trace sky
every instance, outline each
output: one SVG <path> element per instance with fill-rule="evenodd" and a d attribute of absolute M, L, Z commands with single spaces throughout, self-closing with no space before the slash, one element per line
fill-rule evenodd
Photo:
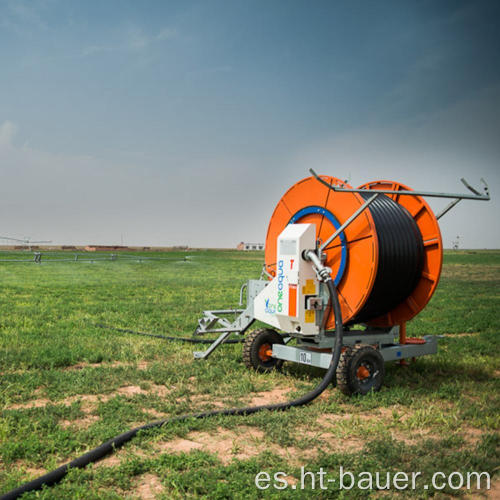
<path fill-rule="evenodd" d="M 500 248 L 500 3 L 496 1 L 256 1 L 224 1 L 0 0 L 0 235 L 52 241 L 57 244 L 187 245 L 193 247 L 235 247 L 239 241 L 263 242 L 274 207 L 290 185 L 309 175 L 308 170 L 349 180 L 352 186 L 379 179 L 395 180 L 420 190 L 462 192 L 461 176 L 477 187 L 482 176 L 489 184 L 492 201 L 463 201 L 440 220 L 444 246 L 449 248 L 458 235 L 461 248 Z M 436 212 L 448 201 L 429 200 Z"/>

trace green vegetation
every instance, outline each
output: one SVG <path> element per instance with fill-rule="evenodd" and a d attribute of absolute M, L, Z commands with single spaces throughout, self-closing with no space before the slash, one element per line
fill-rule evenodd
<path fill-rule="evenodd" d="M 0 406 L 0 494 L 74 458 L 123 431 L 149 421 L 199 410 L 284 400 L 304 393 L 318 383 L 324 372 L 286 363 L 282 372 L 265 375 L 248 371 L 241 361 L 241 345 L 222 346 L 206 363 L 192 360 L 193 346 L 96 328 L 97 323 L 171 335 L 190 336 L 202 310 L 237 305 L 242 281 L 260 276 L 262 252 L 198 251 L 186 262 L 184 252 L 163 254 L 169 261 L 21 264 L 0 262 Z M 62 483 L 25 498 L 197 498 L 305 498 L 343 498 L 394 497 L 394 492 L 319 490 L 257 490 L 253 481 L 258 471 L 282 472 L 299 479 L 301 466 L 314 473 L 322 467 L 337 480 L 339 466 L 356 473 L 363 471 L 422 471 L 416 491 L 401 492 L 402 496 L 421 497 L 468 494 L 464 491 L 423 489 L 434 471 L 487 471 L 492 475 L 498 470 L 500 369 L 499 362 L 499 315 L 500 251 L 446 252 L 442 279 L 431 303 L 408 327 L 408 335 L 442 334 L 439 353 L 404 367 L 389 363 L 382 392 L 365 397 L 349 398 L 332 389 L 309 406 L 275 414 L 266 412 L 247 417 L 222 417 L 174 424 L 142 434 L 109 457 L 83 470 L 72 470 Z"/>

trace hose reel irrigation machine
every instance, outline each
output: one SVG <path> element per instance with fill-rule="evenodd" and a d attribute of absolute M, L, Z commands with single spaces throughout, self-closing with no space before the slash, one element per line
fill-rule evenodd
<path fill-rule="evenodd" d="M 243 349 L 243 358 L 246 365 L 260 371 L 269 371 L 280 367 L 285 360 L 327 369 L 331 363 L 337 337 L 334 330 L 343 329 L 340 360 L 336 369 L 337 386 L 346 394 L 364 394 L 379 390 L 383 382 L 385 361 L 399 361 L 437 353 L 437 337 L 432 335 L 416 338 L 406 337 L 406 323 L 422 311 L 434 293 L 439 281 L 443 257 L 443 248 L 438 219 L 463 199 L 489 200 L 488 187 L 483 179 L 483 194 L 461 180 L 473 194 L 458 194 L 414 191 L 399 182 L 379 181 L 367 183 L 355 189 L 337 178 L 317 175 L 311 168 L 312 176 L 299 181 L 286 192 L 278 203 L 270 220 L 265 244 L 265 263 L 261 279 L 247 281 L 240 291 L 240 306 L 246 288 L 246 308 L 205 311 L 194 334 L 217 333 L 221 334 L 205 352 L 194 352 L 195 358 L 206 358 L 233 333 L 244 334 L 256 319 L 267 326 L 247 334 Z M 436 216 L 423 197 L 452 198 L 451 203 Z M 295 339 L 296 345 L 288 345 Z"/>

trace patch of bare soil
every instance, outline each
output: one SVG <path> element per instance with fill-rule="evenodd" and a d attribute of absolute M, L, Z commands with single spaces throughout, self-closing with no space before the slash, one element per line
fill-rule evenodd
<path fill-rule="evenodd" d="M 316 455 L 318 450 L 322 450 L 326 452 L 341 452 L 354 453 L 362 450 L 365 444 L 364 440 L 351 434 L 342 439 L 332 439 L 332 434 L 327 432 L 317 431 L 302 431 L 302 435 L 320 441 L 320 443 L 315 445 L 315 449 L 306 453 L 307 458 L 311 458 Z"/>
<path fill-rule="evenodd" d="M 429 430 L 414 430 L 410 431 L 394 428 L 394 412 L 397 413 L 399 421 L 403 422 L 413 413 L 410 411 L 397 406 L 392 408 L 380 408 L 371 413 L 355 414 L 325 414 L 318 417 L 317 422 L 318 427 L 328 431 L 339 427 L 346 430 L 345 435 L 345 439 L 337 440 L 331 440 L 331 434 L 326 435 L 330 448 L 339 451 L 344 451 L 351 452 L 360 451 L 366 443 L 366 437 L 357 436 L 356 425 L 373 425 L 383 425 L 388 429 L 393 439 L 403 442 L 408 445 L 416 444 L 421 439 L 425 438 L 440 437 L 431 434 Z M 325 437 L 321 433 L 320 437 Z"/>
<path fill-rule="evenodd" d="M 37 467 L 26 467 L 25 469 L 26 473 L 30 475 L 31 476 L 38 477 L 43 475 L 47 473 L 47 471 L 45 468 Z"/>
<path fill-rule="evenodd" d="M 238 428 L 237 432 L 220 427 L 214 432 L 206 432 L 192 431 L 184 438 L 178 438 L 171 441 L 165 442 L 160 441 L 155 444 L 155 448 L 160 452 L 179 453 L 183 452 L 187 453 L 193 450 L 203 450 L 217 455 L 223 464 L 229 464 L 234 457 L 240 460 L 247 459 L 257 455 L 268 448 L 264 440 L 264 434 L 261 430 L 247 426 L 243 426 Z"/>
<path fill-rule="evenodd" d="M 478 444 L 481 440 L 485 432 L 480 429 L 471 427 L 462 427 L 462 431 L 461 434 L 463 437 L 466 443 L 471 444 L 469 445 L 474 445 Z"/>
<path fill-rule="evenodd" d="M 164 488 L 160 480 L 155 474 L 148 473 L 141 476 L 137 485 L 134 490 L 133 494 L 141 499 L 146 500 L 152 500 L 156 498 L 160 494 L 164 492 Z"/>
<path fill-rule="evenodd" d="M 140 394 L 153 394 L 162 397 L 166 397 L 170 391 L 167 387 L 160 385 L 152 384 L 147 391 L 138 386 L 124 386 L 111 393 L 98 395 L 88 394 L 84 394 L 72 396 L 66 398 L 58 401 L 52 401 L 46 398 L 41 398 L 21 403 L 10 405 L 8 409 L 26 409 L 43 407 L 49 404 L 61 404 L 69 406 L 76 401 L 82 401 L 82 411 L 91 411 L 100 402 L 105 402 L 119 395 L 130 397 Z"/>
<path fill-rule="evenodd" d="M 487 498 L 497 499 L 500 498 L 500 479 L 499 481 L 498 479 L 491 482 L 490 489 L 486 491 L 486 494 Z"/>
<path fill-rule="evenodd" d="M 287 484 L 293 486 L 297 484 L 298 483 L 298 479 L 296 477 L 290 476 L 286 476 L 282 479 L 286 480 Z"/>
<path fill-rule="evenodd" d="M 143 412 L 149 415 L 156 419 L 162 419 L 166 417 L 167 415 L 166 413 L 160 412 L 153 408 L 142 408 Z"/>
<path fill-rule="evenodd" d="M 18 460 L 14 462 L 14 467 L 17 469 L 24 470 L 27 475 L 34 477 L 38 477 L 47 473 L 46 469 L 41 467 L 31 466 L 26 465 L 24 461 L 20 460 Z"/>
<path fill-rule="evenodd" d="M 354 422 L 358 421 L 363 422 L 374 422 L 392 420 L 393 416 L 392 411 L 385 408 L 380 408 L 374 413 L 351 414 L 347 413 L 341 413 L 337 414 L 333 413 L 329 413 L 321 415 L 317 418 L 317 424 L 326 429 L 330 429 L 338 425 L 342 422 L 346 422 L 350 421 Z"/>
<path fill-rule="evenodd" d="M 421 441 L 425 439 L 439 439 L 443 438 L 440 435 L 433 433 L 429 430 L 419 430 L 405 431 L 396 429 L 392 429 L 390 432 L 392 437 L 394 440 L 403 442 L 405 445 L 412 446 L 417 444 Z"/>
<path fill-rule="evenodd" d="M 94 467 L 114 467 L 120 465 L 121 461 L 120 456 L 122 455 L 119 455 L 115 452 L 105 457 L 97 462 L 95 462 Z"/>
<path fill-rule="evenodd" d="M 140 370 L 145 370 L 151 365 L 151 361 L 146 361 L 142 361 L 134 362 L 116 361 L 110 362 L 98 362 L 94 363 L 84 362 L 80 362 L 72 365 L 56 368 L 57 370 L 66 371 L 76 371 L 81 370 L 87 368 L 94 368 L 103 367 L 110 368 L 126 366 L 136 366 Z M 26 373 L 27 369 L 8 369 L 0 371 L 0 375 L 13 374 L 21 374 Z"/>
<path fill-rule="evenodd" d="M 196 406 L 213 406 L 219 408 L 225 408 L 228 406 L 222 401 L 213 399 L 213 395 L 199 394 L 190 395 L 188 398 L 181 398 L 176 401 L 181 401 L 188 400 L 192 404 Z"/>
<path fill-rule="evenodd" d="M 40 398 L 38 399 L 32 400 L 26 403 L 21 403 L 13 404 L 8 407 L 8 409 L 18 409 L 35 408 L 44 407 L 52 402 L 49 399 L 45 398 Z"/>
<path fill-rule="evenodd" d="M 252 394 L 245 398 L 245 402 L 238 406 L 255 406 L 272 404 L 280 402 L 286 402 L 289 398 L 288 393 L 290 392 L 290 388 L 277 388 L 270 391 L 257 392 Z M 181 397 L 176 400 L 178 402 L 188 402 L 190 406 L 199 407 L 203 406 L 204 407 L 227 408 L 238 405 L 229 403 L 226 401 L 218 399 L 214 399 L 214 396 L 210 394 L 189 394 L 191 395 Z M 197 390 L 193 387 L 193 391 Z"/>
<path fill-rule="evenodd" d="M 86 417 L 78 419 L 72 420 L 63 420 L 59 421 L 59 425 L 64 428 L 72 427 L 76 427 L 80 429 L 84 429 L 88 427 L 100 418 L 96 415 L 87 415 Z"/>
<path fill-rule="evenodd" d="M 253 395 L 249 402 L 249 406 L 257 406 L 285 402 L 289 399 L 287 394 L 292 390 L 289 388 L 276 388 L 270 391 L 257 392 Z"/>
<path fill-rule="evenodd" d="M 475 489 L 468 490 L 464 498 L 467 500 L 474 500 L 479 498 L 492 499 L 496 500 L 500 498 L 500 479 L 492 478 L 490 484 L 490 489 L 486 489 L 487 484 L 484 478 L 481 484 L 482 488 L 479 490 L 475 490 L 476 486 L 476 482 L 474 481 L 471 482 L 471 487 Z"/>
<path fill-rule="evenodd" d="M 292 464 L 303 465 L 317 454 L 317 449 L 302 450 L 292 446 L 283 447 L 277 444 L 266 441 L 264 432 L 259 429 L 247 426 L 242 426 L 233 431 L 219 427 L 216 431 L 208 432 L 192 431 L 184 438 L 178 438 L 168 442 L 160 441 L 153 445 L 156 452 L 169 453 L 188 453 L 194 450 L 202 450 L 217 456 L 225 466 L 234 459 L 245 460 L 254 457 L 265 451 L 270 450 L 275 454 L 282 457 Z"/>
<path fill-rule="evenodd" d="M 355 424 L 358 422 L 377 425 L 381 424 L 387 428 L 394 440 L 402 442 L 409 446 L 417 444 L 425 439 L 433 439 L 438 440 L 444 437 L 434 432 L 431 428 L 415 429 L 410 430 L 397 428 L 395 425 L 394 412 L 396 412 L 398 422 L 403 422 L 413 415 L 414 412 L 406 408 L 399 406 L 395 406 L 390 408 L 379 408 L 372 413 L 356 414 L 326 414 L 319 416 L 316 422 L 319 430 L 315 437 L 323 438 L 322 429 L 327 431 L 339 426 L 349 428 L 348 435 L 346 432 L 346 440 L 341 442 L 340 449 L 343 451 L 355 451 L 360 449 L 364 446 L 365 440 L 356 436 Z M 482 438 L 484 431 L 480 429 L 472 427 L 462 427 L 459 434 L 463 437 L 467 445 L 476 445 Z M 305 435 L 311 435 L 309 431 L 305 430 Z M 446 408 L 451 408 L 454 406 L 446 404 Z M 348 423 L 353 422 L 352 428 Z"/>
<path fill-rule="evenodd" d="M 63 371 L 74 371 L 81 370 L 87 368 L 94 368 L 101 367 L 110 368 L 121 367 L 136 366 L 138 369 L 143 370 L 148 368 L 151 362 L 147 361 L 132 362 L 128 361 L 114 361 L 112 362 L 100 362 L 94 363 L 82 362 L 62 368 Z"/>

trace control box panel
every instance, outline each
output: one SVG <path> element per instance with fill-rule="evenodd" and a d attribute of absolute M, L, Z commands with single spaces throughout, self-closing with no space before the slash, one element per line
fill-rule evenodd
<path fill-rule="evenodd" d="M 314 249 L 316 245 L 316 229 L 314 224 L 289 224 L 278 237 L 276 264 L 276 275 L 254 300 L 254 312 L 257 319 L 289 333 L 298 333 L 306 335 L 316 335 L 319 331 L 317 314 L 323 307 L 319 289 L 319 282 L 311 263 L 304 260 L 303 255 L 304 250 Z"/>

